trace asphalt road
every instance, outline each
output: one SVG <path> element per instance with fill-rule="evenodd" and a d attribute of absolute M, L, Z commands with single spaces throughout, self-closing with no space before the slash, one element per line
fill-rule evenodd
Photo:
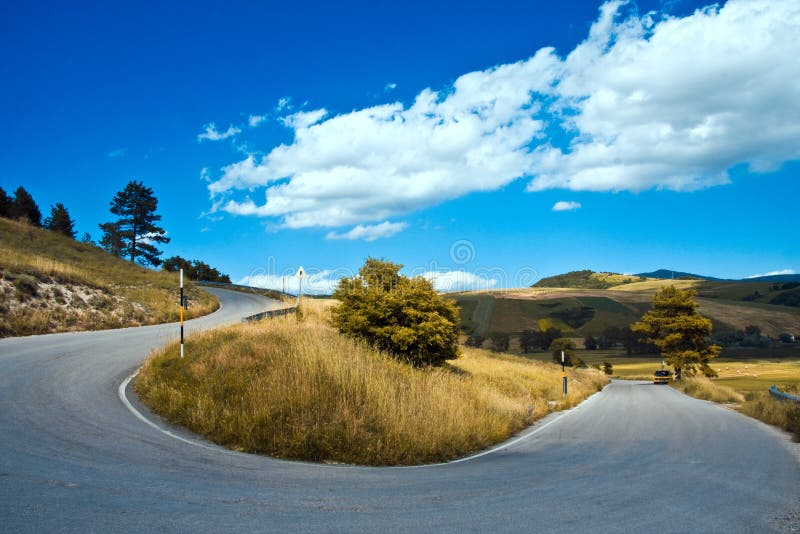
<path fill-rule="evenodd" d="M 800 500 L 800 466 L 785 438 L 768 427 L 726 409 L 682 395 L 668 387 L 617 381 L 572 411 L 551 416 L 535 427 L 531 436 L 496 452 L 454 464 L 405 469 L 315 465 L 275 460 L 182 442 L 140 421 L 120 400 L 117 389 L 150 351 L 178 333 L 175 324 L 134 329 L 0 340 L 0 532 L 87 531 L 180 531 L 189 532 L 318 531 L 335 532 L 368 531 L 521 532 L 564 531 L 638 532 L 642 531 L 747 532 L 793 528 L 789 517 Z M 237 320 L 270 304 L 263 297 L 214 289 L 224 302 L 220 312 L 191 322 L 188 331 Z"/>

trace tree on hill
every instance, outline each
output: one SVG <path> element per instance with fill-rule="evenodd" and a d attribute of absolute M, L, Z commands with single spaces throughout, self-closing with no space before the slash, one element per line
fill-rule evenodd
<path fill-rule="evenodd" d="M 491 344 L 491 350 L 494 352 L 507 352 L 509 348 L 510 344 L 510 338 L 509 334 L 497 332 L 490 334 Z"/>
<path fill-rule="evenodd" d="M 113 222 L 109 222 L 98 225 L 103 233 L 99 243 L 99 246 L 108 253 L 121 258 L 123 251 L 123 245 L 121 233 L 118 223 Z"/>
<path fill-rule="evenodd" d="M 14 198 L 9 208 L 9 217 L 13 219 L 25 219 L 34 226 L 41 227 L 41 212 L 38 206 L 29 192 L 21 186 L 16 189 L 14 194 Z"/>
<path fill-rule="evenodd" d="M 184 271 L 184 275 L 193 280 L 223 283 L 231 283 L 230 277 L 213 268 L 208 264 L 199 260 L 187 260 L 179 256 L 173 256 L 163 261 L 162 268 L 164 271 L 173 272 L 177 272 L 182 268 Z"/>
<path fill-rule="evenodd" d="M 558 338 L 553 341 L 549 348 L 555 363 L 562 364 L 561 355 L 563 350 L 564 356 L 564 364 L 568 366 L 572 366 L 575 355 L 576 344 L 570 338 Z"/>
<path fill-rule="evenodd" d="M 10 217 L 10 211 L 12 202 L 12 198 L 8 196 L 4 189 L 0 186 L 0 217 Z"/>
<path fill-rule="evenodd" d="M 684 372 L 690 376 L 699 371 L 708 376 L 717 376 L 707 363 L 720 353 L 721 347 L 709 344 L 708 339 L 712 331 L 712 322 L 696 312 L 695 291 L 679 289 L 673 286 L 664 286 L 653 296 L 653 308 L 644 315 L 640 321 L 632 325 L 632 330 L 657 347 L 665 361 L 675 369 L 676 379 Z"/>
<path fill-rule="evenodd" d="M 71 218 L 67 209 L 62 203 L 56 203 L 56 205 L 51 207 L 51 215 L 44 220 L 44 227 L 52 231 L 57 232 L 74 239 L 76 235 L 74 228 L 74 222 Z"/>
<path fill-rule="evenodd" d="M 151 188 L 145 187 L 141 181 L 130 181 L 124 189 L 117 193 L 110 204 L 110 212 L 120 218 L 116 221 L 99 225 L 104 232 L 102 243 L 105 249 L 107 241 L 110 250 L 115 250 L 115 244 L 119 249 L 119 255 L 128 257 L 131 262 L 138 261 L 145 265 L 150 264 L 158 267 L 163 261 L 159 258 L 162 252 L 155 247 L 154 243 L 169 243 L 170 239 L 166 235 L 166 231 L 155 224 L 161 220 L 161 216 L 156 214 L 158 202 Z"/>
<path fill-rule="evenodd" d="M 520 347 L 524 353 L 534 352 L 534 350 L 539 349 L 544 351 L 548 350 L 553 341 L 561 337 L 563 333 L 557 328 L 551 327 L 543 331 L 539 330 L 524 330 L 519 339 Z"/>
<path fill-rule="evenodd" d="M 421 277 L 409 278 L 399 274 L 402 265 L 372 258 L 368 258 L 356 277 L 342 279 L 333 295 L 341 303 L 332 310 L 333 324 L 344 334 L 362 339 L 400 359 L 415 366 L 438 365 L 458 356 L 459 312 L 453 301 L 444 298 L 436 292 L 430 282 Z"/>

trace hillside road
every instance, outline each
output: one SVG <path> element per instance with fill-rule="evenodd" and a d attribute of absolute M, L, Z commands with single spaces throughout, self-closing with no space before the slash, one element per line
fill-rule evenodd
<path fill-rule="evenodd" d="M 608 532 L 750 532 L 800 529 L 789 518 L 800 502 L 800 464 L 784 434 L 723 407 L 688 397 L 668 387 L 641 382 L 616 381 L 572 411 L 550 415 L 528 431 L 531 435 L 492 453 L 457 463 L 409 468 L 374 468 L 292 462 L 229 451 L 175 428 L 171 431 L 202 443 L 204 447 L 181 441 L 141 421 L 122 403 L 117 390 L 150 352 L 178 334 L 174 324 L 130 329 L 0 340 L 0 532 L 80 531 L 131 532 L 154 531 L 200 532 L 307 531 L 577 532 L 590 530 Z M 189 322 L 187 332 L 233 322 L 277 303 L 255 295 L 213 289 L 223 302 L 220 312 Z M 154 422 L 169 427 L 137 404 L 129 387 L 126 395 Z"/>

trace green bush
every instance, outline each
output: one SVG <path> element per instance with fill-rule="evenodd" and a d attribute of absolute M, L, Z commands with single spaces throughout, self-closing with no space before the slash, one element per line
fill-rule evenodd
<path fill-rule="evenodd" d="M 458 309 L 452 301 L 446 300 L 439 295 L 428 281 L 421 277 L 409 278 L 399 274 L 402 265 L 372 258 L 368 258 L 356 277 L 343 278 L 333 296 L 341 303 L 332 310 L 333 323 L 339 331 L 347 335 L 362 339 L 404 361 L 416 366 L 439 365 L 458 356 Z"/>

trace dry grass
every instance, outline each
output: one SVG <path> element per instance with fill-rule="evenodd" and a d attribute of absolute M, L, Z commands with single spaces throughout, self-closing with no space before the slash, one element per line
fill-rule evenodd
<path fill-rule="evenodd" d="M 674 286 L 680 289 L 690 289 L 699 285 L 704 281 L 700 280 L 681 280 L 659 279 L 649 279 L 645 281 L 616 286 L 608 289 L 611 291 L 635 292 L 642 291 L 654 291 L 666 286 Z"/>
<path fill-rule="evenodd" d="M 692 377 L 671 383 L 675 388 L 690 396 L 701 399 L 719 403 L 741 403 L 745 401 L 745 396 L 731 388 L 719 384 L 704 377 Z"/>
<path fill-rule="evenodd" d="M 93 330 L 161 323 L 178 320 L 178 274 L 151 270 L 111 256 L 91 245 L 77 242 L 59 234 L 30 226 L 21 222 L 0 218 L 0 333 L 0 337 L 83 330 Z M 207 314 L 218 308 L 218 300 L 211 295 L 190 284 L 186 291 L 190 304 L 186 317 L 191 318 Z"/>
<path fill-rule="evenodd" d="M 766 392 L 750 393 L 745 403 L 739 407 L 739 411 L 747 415 L 755 418 L 772 425 L 777 426 L 787 431 L 792 433 L 795 441 L 800 442 L 800 404 L 786 401 L 780 401 L 773 398 Z"/>
<path fill-rule="evenodd" d="M 290 459 L 374 465 L 406 465 L 451 460 L 500 442 L 549 412 L 576 404 L 607 383 L 607 378 L 592 370 L 570 371 L 572 389 L 566 400 L 561 400 L 559 367 L 509 356 L 498 357 L 482 350 L 467 350 L 462 357 L 439 369 L 414 369 L 352 339 L 341 336 L 326 322 L 328 302 L 306 299 L 298 316 L 214 330 L 188 340 L 186 358 L 181 360 L 174 344 L 149 358 L 136 381 L 136 389 L 146 404 L 165 417 L 230 448 Z"/>

